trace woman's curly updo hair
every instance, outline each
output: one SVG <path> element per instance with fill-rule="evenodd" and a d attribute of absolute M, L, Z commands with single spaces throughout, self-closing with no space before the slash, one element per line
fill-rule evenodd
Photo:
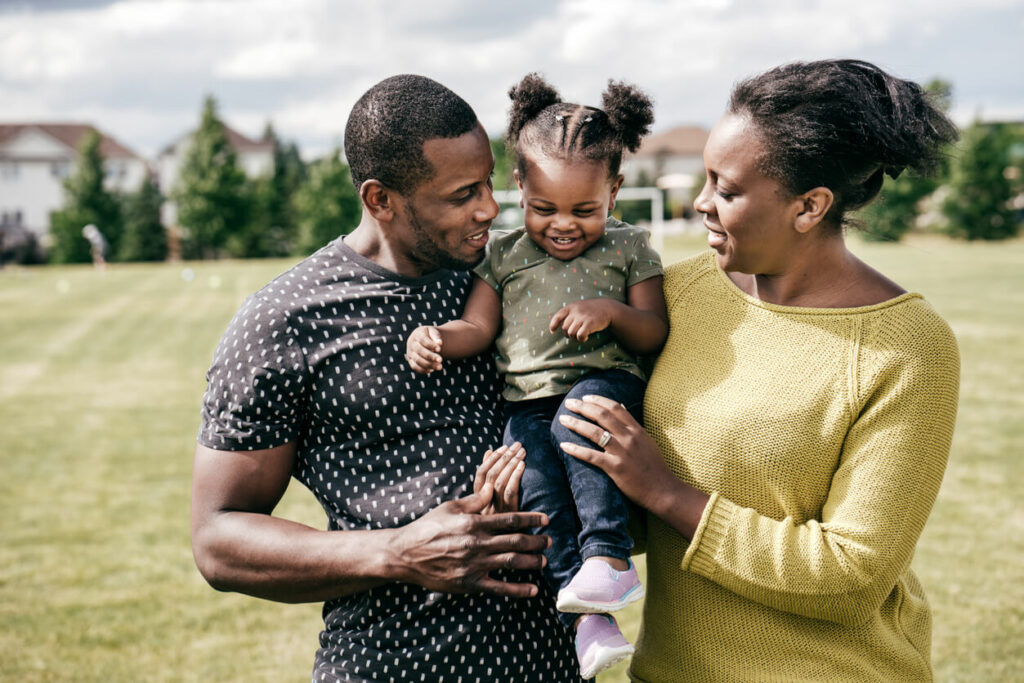
<path fill-rule="evenodd" d="M 834 226 L 843 226 L 845 213 L 867 205 L 881 190 L 884 173 L 896 178 L 907 166 L 924 175 L 932 171 L 941 157 L 943 146 L 958 139 L 958 129 L 935 104 L 930 95 L 914 82 L 901 80 L 864 61 L 844 59 L 789 63 L 740 82 L 734 87 L 729 104 L 730 113 L 749 117 L 765 148 L 759 162 L 760 171 L 777 180 L 795 195 L 823 185 L 833 192 L 834 204 L 825 220 Z"/>
<path fill-rule="evenodd" d="M 508 91 L 512 103 L 506 140 L 517 156 L 517 166 L 521 179 L 526 177 L 528 160 L 538 154 L 559 159 L 580 159 L 608 164 L 609 178 L 614 179 L 618 177 L 623 150 L 636 151 L 654 120 L 652 101 L 635 86 L 610 80 L 602 99 L 602 109 L 562 101 L 557 91 L 538 74 L 530 73 Z"/>

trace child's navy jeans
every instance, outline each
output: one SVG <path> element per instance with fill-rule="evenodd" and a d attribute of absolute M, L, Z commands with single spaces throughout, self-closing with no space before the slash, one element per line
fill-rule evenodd
<path fill-rule="evenodd" d="M 634 418 L 642 422 L 645 382 L 628 371 L 613 369 L 588 373 L 578 381 L 567 394 L 507 403 L 504 442 L 507 446 L 518 440 L 526 450 L 526 466 L 521 482 L 520 506 L 523 510 L 544 512 L 549 518 L 548 526 L 537 531 L 552 537 L 552 545 L 546 552 L 545 577 L 554 592 L 566 586 L 580 568 L 584 559 L 594 556 L 605 556 L 628 559 L 633 543 L 627 531 L 627 510 L 626 499 L 602 470 L 562 452 L 560 442 L 574 442 L 594 449 L 597 445 L 561 425 L 556 418 L 565 413 L 581 418 L 564 407 L 563 400 L 598 394 L 624 405 Z M 569 628 L 579 615 L 559 614 L 564 624 Z"/>

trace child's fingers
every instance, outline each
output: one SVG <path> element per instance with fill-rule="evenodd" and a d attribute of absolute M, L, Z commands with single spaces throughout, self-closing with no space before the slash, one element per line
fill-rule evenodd
<path fill-rule="evenodd" d="M 568 307 L 564 307 L 552 316 L 549 328 L 550 332 L 555 333 L 563 326 L 563 321 L 567 318 L 569 310 Z"/>

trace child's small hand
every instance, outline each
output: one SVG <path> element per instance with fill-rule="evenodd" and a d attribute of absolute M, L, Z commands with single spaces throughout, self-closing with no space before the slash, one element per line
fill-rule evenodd
<path fill-rule="evenodd" d="M 550 330 L 553 333 L 561 329 L 565 336 L 584 342 L 593 334 L 609 327 L 612 319 L 612 301 L 607 299 L 588 299 L 573 302 L 559 310 L 551 319 Z"/>
<path fill-rule="evenodd" d="M 407 348 L 406 359 L 414 371 L 425 374 L 441 369 L 443 359 L 440 353 L 442 346 L 442 338 L 440 332 L 433 326 L 420 326 L 411 333 L 407 341 Z"/>

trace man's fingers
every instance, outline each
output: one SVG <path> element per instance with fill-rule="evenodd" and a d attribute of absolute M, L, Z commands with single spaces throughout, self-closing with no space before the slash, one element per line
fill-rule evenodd
<path fill-rule="evenodd" d="M 481 512 L 490 502 L 493 496 L 494 488 L 492 482 L 485 482 L 480 490 L 468 495 L 450 502 L 451 507 L 455 508 L 455 511 L 470 514 L 475 514 Z"/>
<path fill-rule="evenodd" d="M 497 595 L 521 598 L 527 598 L 536 596 L 539 590 L 535 584 L 525 583 L 514 583 L 497 580 L 485 575 L 479 581 L 475 587 L 481 591 Z"/>
<path fill-rule="evenodd" d="M 532 528 L 547 526 L 549 520 L 545 514 L 538 512 L 504 512 L 497 514 L 483 516 L 478 520 L 479 528 L 484 532 L 495 537 L 504 537 L 501 535 L 522 535 L 527 538 L 538 538 L 525 533 L 518 532 L 527 532 Z M 541 549 L 546 548 L 549 540 L 542 540 Z M 535 549 L 531 546 L 530 551 Z"/>
<path fill-rule="evenodd" d="M 503 493 L 515 470 L 523 465 L 523 459 L 525 456 L 525 451 L 521 450 L 511 451 L 504 456 L 499 464 L 500 468 L 495 468 L 493 482 L 497 493 Z"/>

